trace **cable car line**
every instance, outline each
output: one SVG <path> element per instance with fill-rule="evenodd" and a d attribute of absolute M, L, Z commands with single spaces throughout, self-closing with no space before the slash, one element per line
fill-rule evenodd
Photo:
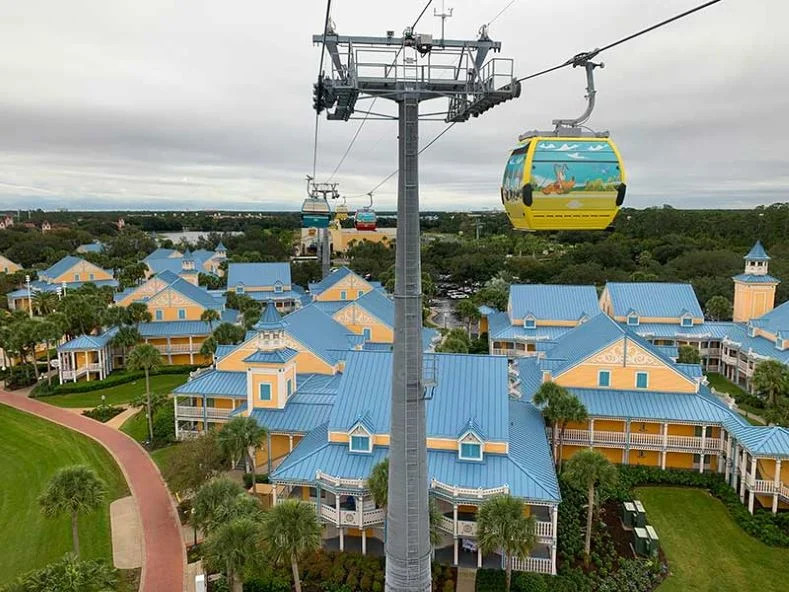
<path fill-rule="evenodd" d="M 562 63 L 555 66 L 518 79 L 521 82 L 540 76 L 571 65 L 578 65 L 583 60 L 588 60 L 593 58 L 602 52 L 615 47 L 661 27 L 683 18 L 717 3 L 722 0 L 710 0 L 710 1 L 670 18 L 609 44 L 591 51 L 579 54 Z"/>
<path fill-rule="evenodd" d="M 322 87 L 323 67 L 325 52 L 325 45 L 327 32 L 330 18 L 331 0 L 327 0 L 327 6 L 324 24 L 323 37 L 321 48 L 321 53 L 318 72 L 318 95 L 322 94 L 321 85 Z M 316 111 L 314 131 L 313 162 L 312 177 L 315 178 L 317 165 L 318 141 L 319 123 L 320 113 Z"/>
<path fill-rule="evenodd" d="M 412 32 L 413 31 L 420 20 L 432 3 L 433 0 L 428 0 L 428 1 L 417 18 L 416 19 L 414 23 L 411 27 Z"/>
<path fill-rule="evenodd" d="M 494 22 L 508 9 L 518 0 L 510 0 L 510 2 L 499 11 L 487 24 L 488 28 Z"/>

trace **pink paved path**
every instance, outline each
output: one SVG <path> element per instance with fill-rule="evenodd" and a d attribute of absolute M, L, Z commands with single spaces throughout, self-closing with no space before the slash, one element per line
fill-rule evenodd
<path fill-rule="evenodd" d="M 138 505 L 144 537 L 144 559 L 140 592 L 183 592 L 186 559 L 185 547 L 182 541 L 180 523 L 170 495 L 156 465 L 140 445 L 125 434 L 86 417 L 23 396 L 0 391 L 0 403 L 13 407 L 70 428 L 96 440 L 106 448 L 118 463 Z"/>

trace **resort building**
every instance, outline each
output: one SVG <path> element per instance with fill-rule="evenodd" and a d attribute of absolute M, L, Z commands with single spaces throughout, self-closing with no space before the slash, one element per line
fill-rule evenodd
<path fill-rule="evenodd" d="M 116 365 L 114 358 L 118 357 L 119 353 L 112 345 L 112 340 L 117 333 L 117 328 L 112 328 L 99 335 L 83 335 L 73 339 L 57 347 L 58 373 L 60 385 L 66 382 L 76 382 L 82 379 L 87 381 L 94 380 L 103 380 L 110 374 Z"/>
<path fill-rule="evenodd" d="M 195 285 L 197 281 L 197 274 L 201 273 L 214 275 L 220 277 L 224 276 L 224 271 L 221 266 L 227 257 L 227 251 L 224 245 L 220 242 L 214 251 L 200 249 L 193 252 L 187 251 L 183 253 L 174 249 L 158 248 L 143 260 L 148 267 L 150 276 L 166 271 L 178 274 L 184 269 L 184 262 L 192 261 L 185 265 L 195 272 Z"/>
<path fill-rule="evenodd" d="M 72 256 L 66 256 L 49 268 L 38 273 L 38 279 L 30 282 L 30 287 L 25 287 L 14 291 L 7 294 L 9 309 L 14 310 L 28 310 L 33 296 L 38 292 L 60 292 L 78 288 L 88 283 L 98 286 L 109 286 L 113 288 L 118 287 L 118 282 L 114 279 L 112 270 L 106 270 L 81 258 Z"/>
<path fill-rule="evenodd" d="M 345 228 L 329 227 L 330 249 L 332 253 L 344 253 L 355 244 L 362 242 L 380 243 L 387 246 L 393 243 L 396 237 L 397 228 L 377 228 L 373 230 L 358 230 L 354 228 Z M 299 250 L 300 256 L 306 256 L 311 253 L 315 253 L 318 249 L 319 237 L 317 230 L 313 228 L 303 228 L 301 232 Z"/>
<path fill-rule="evenodd" d="M 487 307 L 481 307 L 480 333 L 488 333 L 490 355 L 504 355 L 511 358 L 533 356 L 553 344 L 560 337 L 572 329 L 600 313 L 597 294 L 594 286 L 538 285 L 511 285 L 506 312 L 499 312 Z"/>
<path fill-rule="evenodd" d="M 188 277 L 184 278 L 184 270 L 179 276 L 169 271 L 163 271 L 137 287 L 128 289 L 116 295 L 115 302 L 117 306 L 127 306 L 134 302 L 145 303 L 153 321 L 139 324 L 138 329 L 145 341 L 155 346 L 164 356 L 168 364 L 187 365 L 210 363 L 210 358 L 200 353 L 202 345 L 216 326 L 223 322 L 237 323 L 239 311 L 225 308 L 225 293 L 211 291 L 193 284 Z M 219 320 L 210 322 L 200 319 L 206 310 L 215 310 L 219 315 Z M 179 265 L 188 261 L 185 257 L 178 259 Z"/>
<path fill-rule="evenodd" d="M 291 312 L 302 305 L 308 303 L 309 299 L 302 288 L 292 283 L 291 278 L 291 271 L 289 263 L 230 263 L 228 267 L 228 278 L 227 287 L 228 291 L 247 296 L 258 302 L 266 303 L 270 302 L 274 304 L 277 310 L 283 313 Z"/>
<path fill-rule="evenodd" d="M 344 266 L 333 271 L 325 278 L 319 282 L 309 284 L 309 292 L 314 302 L 344 302 L 356 300 L 369 292 L 382 288 L 381 283 L 364 279 L 347 267 Z"/>
<path fill-rule="evenodd" d="M 11 274 L 21 270 L 22 267 L 1 254 L 0 255 L 0 273 Z"/>

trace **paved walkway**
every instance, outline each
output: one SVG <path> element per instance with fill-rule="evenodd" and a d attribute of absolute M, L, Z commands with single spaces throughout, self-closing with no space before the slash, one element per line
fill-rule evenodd
<path fill-rule="evenodd" d="M 122 412 L 109 420 L 104 424 L 107 426 L 119 430 L 122 424 L 136 414 L 140 409 L 136 407 L 129 407 Z"/>
<path fill-rule="evenodd" d="M 138 511 L 136 503 L 132 495 L 113 501 L 110 505 L 113 563 L 116 568 L 123 569 L 134 569 L 142 566 L 142 536 Z"/>
<path fill-rule="evenodd" d="M 149 456 L 137 442 L 120 432 L 81 415 L 28 398 L 23 394 L 16 394 L 0 391 L 0 403 L 25 411 L 87 435 L 102 444 L 117 461 L 138 504 L 142 526 L 144 554 L 140 592 L 178 592 L 184 590 L 184 573 L 186 562 L 185 548 L 182 542 L 180 524 L 174 504 L 158 469 Z"/>
<path fill-rule="evenodd" d="M 458 570 L 458 575 L 456 585 L 456 592 L 475 592 L 476 588 L 476 569 L 459 567 Z"/>

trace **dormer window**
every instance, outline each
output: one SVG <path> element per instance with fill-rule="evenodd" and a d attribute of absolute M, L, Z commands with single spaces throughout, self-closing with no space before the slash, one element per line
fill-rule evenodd
<path fill-rule="evenodd" d="M 351 452 L 362 453 L 370 453 L 372 450 L 372 438 L 370 433 L 361 425 L 357 425 L 350 433 L 349 448 Z"/>
<path fill-rule="evenodd" d="M 458 452 L 460 460 L 481 461 L 483 458 L 482 443 L 481 439 L 472 432 L 469 432 L 460 439 Z"/>
<path fill-rule="evenodd" d="M 527 329 L 534 329 L 536 326 L 536 319 L 532 316 L 530 315 L 524 318 L 524 327 Z"/>
<path fill-rule="evenodd" d="M 244 287 L 243 285 L 239 285 L 237 286 L 236 287 L 236 293 L 239 294 L 244 294 Z"/>
<path fill-rule="evenodd" d="M 689 316 L 683 316 L 681 320 L 681 326 L 684 327 L 692 327 L 693 325 L 693 318 Z"/>
<path fill-rule="evenodd" d="M 748 333 L 749 337 L 755 337 L 756 335 L 756 330 L 755 326 L 751 325 L 749 325 L 748 328 Z"/>
<path fill-rule="evenodd" d="M 777 337 L 775 344 L 776 349 L 781 350 L 783 350 L 785 346 L 786 340 L 780 337 Z"/>
<path fill-rule="evenodd" d="M 274 286 L 274 292 L 277 293 L 282 293 L 283 289 L 282 283 L 278 281 L 277 281 Z"/>
<path fill-rule="evenodd" d="M 627 316 L 627 324 L 630 326 L 635 326 L 639 325 L 639 317 L 636 313 L 632 313 Z"/>

